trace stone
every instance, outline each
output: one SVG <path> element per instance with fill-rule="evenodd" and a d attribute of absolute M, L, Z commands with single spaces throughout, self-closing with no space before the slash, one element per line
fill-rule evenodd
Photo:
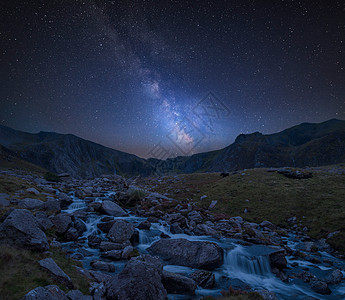
<path fill-rule="evenodd" d="M 203 218 L 202 218 L 201 214 L 197 211 L 193 211 L 188 214 L 188 218 L 190 221 L 194 221 L 196 224 L 201 223 Z"/>
<path fill-rule="evenodd" d="M 194 268 L 199 268 L 203 269 L 210 270 L 214 269 L 222 265 L 223 261 L 223 249 L 214 243 L 202 241 L 189 241 L 185 239 L 161 239 L 150 246 L 147 250 L 151 253 L 159 256 L 168 263 L 171 264 L 186 266 Z"/>
<path fill-rule="evenodd" d="M 9 195 L 5 193 L 0 193 L 0 206 L 5 207 L 9 206 L 10 205 L 10 201 L 6 199 L 10 198 L 9 197 Z"/>
<path fill-rule="evenodd" d="M 161 281 L 162 279 L 162 271 L 163 267 L 158 258 L 155 258 L 148 255 L 143 255 L 131 259 L 120 273 L 107 283 L 107 293 L 106 295 L 107 299 L 129 299 L 144 300 L 149 299 L 162 300 L 167 298 L 167 293 Z"/>
<path fill-rule="evenodd" d="M 182 275 L 169 272 L 163 270 L 162 275 L 162 282 L 164 287 L 170 295 L 171 294 L 180 294 L 195 295 L 195 291 L 197 286 L 196 282 L 194 280 Z"/>
<path fill-rule="evenodd" d="M 111 228 L 115 222 L 115 220 L 110 220 L 112 221 L 102 222 L 98 223 L 97 226 L 99 229 L 106 233 L 108 233 Z"/>
<path fill-rule="evenodd" d="M 73 241 L 77 240 L 79 235 L 78 236 L 78 232 L 77 229 L 71 227 L 71 228 L 68 229 L 64 236 L 67 241 Z"/>
<path fill-rule="evenodd" d="M 127 214 L 120 206 L 113 202 L 108 200 L 104 200 L 102 203 L 101 207 L 101 211 L 102 213 L 116 217 L 128 216 L 127 215 Z"/>
<path fill-rule="evenodd" d="M 60 201 L 56 199 L 50 199 L 43 203 L 41 209 L 46 210 L 52 212 L 60 212 L 61 210 Z"/>
<path fill-rule="evenodd" d="M 75 218 L 74 223 L 73 221 L 72 227 L 76 229 L 78 233 L 79 237 L 80 236 L 87 230 L 85 223 L 79 218 Z"/>
<path fill-rule="evenodd" d="M 205 224 L 197 224 L 196 228 L 193 231 L 195 235 L 200 235 L 198 236 L 204 235 L 215 236 L 219 236 L 218 232 Z"/>
<path fill-rule="evenodd" d="M 134 228 L 133 224 L 130 223 L 123 220 L 115 220 L 114 224 L 112 226 L 107 235 L 110 241 L 117 243 L 122 243 L 130 239 L 134 232 Z"/>
<path fill-rule="evenodd" d="M 29 198 L 25 198 L 23 199 L 18 201 L 18 206 L 22 208 L 31 209 L 36 209 L 42 207 L 44 203 L 43 201 L 36 199 Z"/>
<path fill-rule="evenodd" d="M 173 234 L 183 234 L 184 232 L 182 228 L 176 223 L 174 223 L 170 225 L 170 232 Z"/>
<path fill-rule="evenodd" d="M 125 248 L 125 247 L 130 246 L 130 242 L 118 243 L 109 242 L 105 241 L 101 241 L 99 247 L 101 251 L 119 250 L 121 250 Z"/>
<path fill-rule="evenodd" d="M 215 284 L 215 276 L 212 272 L 200 270 L 197 270 L 191 274 L 191 278 L 201 287 L 206 289 L 210 289 L 214 288 Z"/>
<path fill-rule="evenodd" d="M 35 218 L 40 228 L 43 230 L 49 229 L 53 227 L 53 223 L 52 222 L 48 217 L 46 213 L 41 211 L 37 211 L 35 215 Z"/>
<path fill-rule="evenodd" d="M 115 272 L 115 266 L 113 264 L 104 262 L 100 260 L 93 260 L 92 262 L 91 260 L 90 267 L 91 265 L 92 269 L 97 270 L 108 272 Z"/>
<path fill-rule="evenodd" d="M 122 254 L 122 259 L 129 259 L 134 249 L 132 246 L 128 246 L 124 248 Z"/>
<path fill-rule="evenodd" d="M 53 278 L 55 280 L 60 283 L 65 285 L 68 289 L 73 289 L 73 284 L 69 276 L 66 274 L 64 272 L 55 262 L 52 258 L 46 258 L 39 261 L 39 263 L 40 267 L 48 272 Z"/>
<path fill-rule="evenodd" d="M 60 202 L 61 208 L 63 209 L 67 209 L 69 205 L 73 203 L 73 202 L 72 198 L 65 193 L 64 192 L 60 192 L 58 195 L 58 199 Z"/>
<path fill-rule="evenodd" d="M 309 284 L 310 284 L 311 288 L 316 292 L 320 294 L 330 294 L 332 293 L 327 284 L 327 283 L 320 280 L 311 280 Z"/>
<path fill-rule="evenodd" d="M 112 250 L 108 251 L 101 253 L 101 256 L 109 259 L 117 261 L 117 260 L 121 260 L 122 258 L 122 252 L 124 251 L 120 250 Z"/>
<path fill-rule="evenodd" d="M 149 230 L 151 226 L 151 223 L 147 220 L 146 220 L 142 222 L 136 227 L 139 229 L 145 230 Z"/>
<path fill-rule="evenodd" d="M 14 245 L 32 250 L 45 251 L 49 249 L 48 241 L 45 233 L 41 230 L 37 221 L 31 212 L 27 210 L 21 209 L 14 209 L 7 217 L 4 221 L 0 226 L 0 244 Z"/>
<path fill-rule="evenodd" d="M 68 300 L 67 296 L 65 294 L 58 286 L 54 285 L 48 285 L 50 286 L 42 287 L 38 287 L 28 292 L 22 299 L 23 300 Z"/>
<path fill-rule="evenodd" d="M 285 257 L 286 253 L 284 249 L 276 249 L 278 250 L 274 252 L 269 254 L 269 258 L 271 269 L 276 268 L 279 270 L 286 269 L 287 267 L 287 261 Z"/>
<path fill-rule="evenodd" d="M 336 269 L 331 272 L 331 273 L 326 276 L 325 281 L 328 284 L 339 284 L 341 281 L 343 277 L 343 275 L 341 271 L 337 269 Z"/>
<path fill-rule="evenodd" d="M 57 233 L 62 234 L 63 234 L 67 231 L 69 226 L 72 222 L 72 220 L 70 216 L 66 214 L 59 214 L 57 215 L 52 217 L 51 220 L 53 223 Z"/>
<path fill-rule="evenodd" d="M 92 233 L 92 234 L 88 236 L 88 243 L 89 247 L 94 248 L 98 248 L 101 242 L 102 242 L 102 238 L 96 233 Z"/>
<path fill-rule="evenodd" d="M 73 290 L 69 291 L 66 295 L 69 300 L 91 300 L 93 299 L 92 296 L 84 295 L 81 291 L 77 290 Z"/>
<path fill-rule="evenodd" d="M 40 193 L 36 188 L 30 187 L 32 188 L 28 188 L 27 187 L 26 192 L 36 195 L 39 195 Z"/>
<path fill-rule="evenodd" d="M 213 200 L 209 206 L 208 209 L 210 210 L 214 208 L 218 202 L 217 200 Z"/>

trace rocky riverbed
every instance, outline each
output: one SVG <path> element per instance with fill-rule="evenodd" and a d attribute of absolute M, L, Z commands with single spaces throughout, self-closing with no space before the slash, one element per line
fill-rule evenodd
<path fill-rule="evenodd" d="M 48 182 L 37 176 L 7 172 L 6 176 L 16 176 L 31 183 L 32 188 L 18 191 L 13 195 L 1 194 L 0 205 L 6 211 L 1 218 L 0 233 L 0 243 L 43 253 L 37 264 L 55 280 L 57 285 L 41 286 L 27 292 L 23 299 L 166 299 L 200 299 L 207 296 L 222 297 L 222 291 L 236 290 L 244 292 L 256 292 L 266 299 L 344 299 L 345 295 L 345 263 L 324 240 L 312 241 L 305 232 L 288 231 L 269 222 L 249 223 L 240 217 L 216 218 L 209 212 L 191 203 L 183 204 L 164 195 L 140 189 L 133 180 L 126 180 L 119 176 L 105 176 L 91 180 L 72 180 L 58 183 Z M 82 262 L 82 267 L 76 266 L 77 271 L 90 281 L 89 296 L 74 289 L 74 282 L 50 256 L 51 248 L 62 248 L 70 258 Z M 20 197 L 29 193 L 32 197 Z"/>

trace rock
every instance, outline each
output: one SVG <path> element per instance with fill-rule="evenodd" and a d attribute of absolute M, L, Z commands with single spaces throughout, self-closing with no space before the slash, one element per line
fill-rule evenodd
<path fill-rule="evenodd" d="M 324 281 L 328 284 L 339 284 L 341 281 L 343 277 L 343 275 L 341 271 L 337 269 L 336 269 L 331 272 L 331 273 L 327 275 Z"/>
<path fill-rule="evenodd" d="M 69 291 L 66 295 L 69 300 L 91 300 L 93 299 L 92 296 L 88 296 L 84 295 L 83 294 L 81 291 L 77 290 L 73 290 Z"/>
<path fill-rule="evenodd" d="M 195 290 L 197 286 L 196 282 L 194 280 L 187 277 L 183 276 L 182 275 L 169 272 L 163 270 L 162 275 L 162 282 L 165 289 L 166 289 L 169 294 L 180 294 L 195 295 Z"/>
<path fill-rule="evenodd" d="M 111 241 L 117 243 L 122 243 L 130 239 L 134 232 L 134 228 L 133 224 L 130 223 L 123 220 L 115 220 L 115 221 L 108 233 L 107 236 L 110 240 Z"/>
<path fill-rule="evenodd" d="M 4 193 L 0 193 L 0 207 L 3 206 L 1 207 L 6 207 L 10 205 L 10 201 L 6 199 L 10 196 L 8 194 Z"/>
<path fill-rule="evenodd" d="M 201 214 L 197 211 L 193 211 L 188 214 L 188 218 L 190 221 L 194 221 L 196 224 L 201 223 L 203 218 L 202 218 Z"/>
<path fill-rule="evenodd" d="M 128 246 L 130 246 L 130 242 L 118 243 L 109 242 L 105 241 L 101 241 L 99 247 L 101 251 L 119 250 L 121 250 Z"/>
<path fill-rule="evenodd" d="M 162 300 L 167 298 L 167 293 L 161 281 L 162 279 L 162 271 L 163 267 L 159 259 L 146 255 L 142 255 L 131 259 L 120 274 L 112 279 L 107 285 L 107 293 L 106 295 L 107 299 L 129 299 L 144 300 L 149 299 Z"/>
<path fill-rule="evenodd" d="M 14 245 L 25 248 L 33 250 L 37 250 L 42 251 L 48 250 L 49 247 L 46 235 L 40 228 L 38 223 L 35 218 L 30 211 L 22 209 L 14 209 L 7 217 L 4 222 L 0 226 L 0 244 Z"/>
<path fill-rule="evenodd" d="M 53 224 L 51 220 L 50 220 L 45 212 L 38 211 L 35 215 L 35 218 L 39 226 L 42 230 L 45 230 L 53 227 Z"/>
<path fill-rule="evenodd" d="M 288 168 L 282 168 L 277 170 L 277 173 L 284 175 L 286 177 L 294 179 L 307 179 L 313 177 L 312 172 L 310 172 L 295 170 L 295 171 Z"/>
<path fill-rule="evenodd" d="M 102 203 L 101 209 L 102 213 L 113 216 L 118 217 L 126 216 L 127 214 L 120 206 L 113 202 L 108 200 L 104 200 Z"/>
<path fill-rule="evenodd" d="M 58 199 L 60 202 L 61 208 L 63 209 L 67 209 L 69 205 L 73 203 L 73 202 L 72 198 L 67 195 L 66 193 L 60 192 L 58 195 Z"/>
<path fill-rule="evenodd" d="M 122 252 L 124 251 L 120 250 L 112 250 L 105 252 L 101 254 L 101 256 L 109 259 L 117 261 L 117 260 L 121 260 L 122 258 Z"/>
<path fill-rule="evenodd" d="M 217 200 L 213 200 L 209 206 L 208 209 L 210 210 L 214 208 L 218 202 Z"/>
<path fill-rule="evenodd" d="M 52 258 L 47 258 L 39 261 L 39 266 L 40 264 L 41 268 L 45 270 L 58 282 L 65 285 L 68 289 L 73 289 L 73 284 L 69 276 L 66 274 L 64 272 L 55 262 Z"/>
<path fill-rule="evenodd" d="M 41 209 L 46 210 L 52 212 L 60 212 L 61 210 L 60 201 L 56 199 L 50 199 L 43 203 Z"/>
<path fill-rule="evenodd" d="M 102 238 L 96 233 L 94 233 L 88 236 L 88 243 L 89 247 L 94 248 L 98 248 L 101 242 L 102 242 Z"/>
<path fill-rule="evenodd" d="M 122 259 L 129 259 L 134 249 L 132 246 L 128 246 L 124 248 L 122 254 Z"/>
<path fill-rule="evenodd" d="M 73 241 L 77 240 L 79 235 L 78 236 L 78 232 L 77 229 L 73 228 L 69 228 L 65 234 L 64 236 L 67 241 Z"/>
<path fill-rule="evenodd" d="M 174 264 L 179 265 L 210 270 L 220 266 L 223 262 L 223 249 L 214 243 L 201 241 L 189 241 L 185 239 L 163 239 L 156 242 L 147 249 L 151 253 L 159 256 L 170 264 Z"/>
<path fill-rule="evenodd" d="M 32 188 L 28 188 L 27 187 L 26 192 L 36 195 L 39 195 L 40 193 L 36 188 L 30 187 Z"/>
<path fill-rule="evenodd" d="M 327 283 L 320 280 L 311 280 L 310 283 L 311 288 L 316 292 L 320 294 L 331 294 L 331 291 L 328 286 Z"/>
<path fill-rule="evenodd" d="M 205 224 L 197 224 L 196 228 L 193 231 L 195 235 L 206 235 L 215 236 L 219 236 L 218 232 Z"/>
<path fill-rule="evenodd" d="M 98 270 L 108 272 L 115 272 L 115 266 L 113 264 L 104 262 L 99 260 L 94 260 L 90 262 L 91 267 L 95 270 Z"/>
<path fill-rule="evenodd" d="M 183 234 L 184 232 L 182 228 L 176 223 L 174 223 L 170 225 L 170 232 L 173 234 Z"/>
<path fill-rule="evenodd" d="M 201 287 L 206 289 L 210 289 L 214 288 L 215 284 L 215 275 L 211 272 L 207 271 L 197 270 L 191 274 L 192 279 Z"/>
<path fill-rule="evenodd" d="M 85 223 L 79 218 L 75 218 L 74 223 L 73 221 L 72 227 L 76 229 L 78 233 L 79 237 L 80 236 L 87 230 Z"/>
<path fill-rule="evenodd" d="M 43 201 L 36 199 L 28 198 L 23 199 L 18 201 L 18 206 L 22 208 L 31 209 L 36 209 L 42 207 L 44 203 Z"/>
<path fill-rule="evenodd" d="M 264 221 L 259 224 L 262 228 L 271 230 L 275 230 L 276 228 L 276 226 L 272 223 L 268 221 Z"/>
<path fill-rule="evenodd" d="M 28 292 L 22 299 L 25 300 L 68 300 L 68 299 L 65 294 L 58 286 L 54 285 L 48 285 L 50 286 L 42 287 L 38 287 Z"/>
<path fill-rule="evenodd" d="M 130 239 L 131 244 L 134 246 L 139 244 L 139 232 L 138 230 L 134 230 L 134 231 Z"/>
<path fill-rule="evenodd" d="M 278 249 L 278 250 L 270 254 L 269 253 L 269 258 L 271 269 L 276 268 L 279 270 L 281 270 L 287 268 L 287 261 L 285 257 L 286 253 L 284 249 Z"/>
<path fill-rule="evenodd" d="M 108 233 L 115 222 L 115 220 L 110 220 L 112 221 L 102 222 L 98 223 L 97 226 L 99 229 L 106 233 Z"/>
<path fill-rule="evenodd" d="M 147 220 L 146 220 L 142 222 L 136 227 L 139 229 L 145 230 L 149 230 L 151 226 L 151 223 Z"/>
<path fill-rule="evenodd" d="M 255 292 L 261 296 L 264 300 L 278 300 L 278 299 L 275 294 L 275 293 L 265 290 L 256 290 Z"/>
<path fill-rule="evenodd" d="M 72 221 L 71 217 L 66 214 L 59 214 L 57 215 L 52 217 L 51 220 L 53 223 L 57 233 L 62 234 L 63 234 L 67 231 L 69 226 L 72 222 Z"/>
<path fill-rule="evenodd" d="M 227 172 L 223 172 L 219 175 L 223 178 L 230 176 L 229 175 L 229 173 Z"/>
<path fill-rule="evenodd" d="M 104 299 L 103 296 L 104 296 L 106 292 L 106 288 L 104 284 L 104 282 L 99 283 L 93 282 L 95 283 L 91 283 L 91 285 L 90 290 L 94 300 L 100 300 Z"/>

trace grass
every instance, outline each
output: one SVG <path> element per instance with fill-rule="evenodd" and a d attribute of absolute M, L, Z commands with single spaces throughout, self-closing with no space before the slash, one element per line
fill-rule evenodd
<path fill-rule="evenodd" d="M 48 273 L 41 269 L 37 261 L 44 258 L 41 253 L 16 248 L 7 246 L 0 246 L 0 299 L 20 299 L 29 291 L 39 286 L 44 286 L 52 284 L 58 285 L 62 290 L 67 291 L 66 287 L 55 282 L 48 274 Z M 60 250 L 56 248 L 52 248 L 49 250 L 53 253 L 52 257 L 58 265 L 71 279 L 76 289 L 80 289 L 84 294 L 88 294 L 89 281 L 77 272 L 74 266 L 76 265 L 81 266 L 80 263 L 69 258 L 66 258 L 64 253 Z"/>
<path fill-rule="evenodd" d="M 167 194 L 183 203 L 193 201 L 206 210 L 213 200 L 218 200 L 217 205 L 210 211 L 216 216 L 240 216 L 251 222 L 260 222 L 264 220 L 268 220 L 282 227 L 287 228 L 292 225 L 287 222 L 288 218 L 296 216 L 300 227 L 307 226 L 310 230 L 308 234 L 315 239 L 326 237 L 328 233 L 339 230 L 341 232 L 328 241 L 338 250 L 345 254 L 345 200 L 345 176 L 332 173 L 326 168 L 321 168 L 314 172 L 314 178 L 298 180 L 288 178 L 275 172 L 269 172 L 265 169 L 250 169 L 228 177 L 222 178 L 219 173 L 180 175 L 176 178 L 170 177 L 163 177 L 160 183 L 155 178 L 142 179 L 141 186 L 155 185 L 154 191 Z M 207 195 L 204 199 L 200 200 L 201 195 Z"/>

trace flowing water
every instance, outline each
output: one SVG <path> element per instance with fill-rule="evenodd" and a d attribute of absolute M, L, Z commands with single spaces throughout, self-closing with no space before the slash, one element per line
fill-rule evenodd
<path fill-rule="evenodd" d="M 330 286 L 332 292 L 331 296 L 318 294 L 311 290 L 310 286 L 298 279 L 290 279 L 289 283 L 285 283 L 278 279 L 271 271 L 268 255 L 274 250 L 267 246 L 242 246 L 237 241 L 230 239 L 217 239 L 207 236 L 191 236 L 184 234 L 172 234 L 168 225 L 162 221 L 159 223 L 152 223 L 150 230 L 139 230 L 139 243 L 136 247 L 140 253 L 147 253 L 146 249 L 156 241 L 160 239 L 161 232 L 173 238 L 182 238 L 194 241 L 208 241 L 215 242 L 224 249 L 224 262 L 221 267 L 213 271 L 215 275 L 217 283 L 217 288 L 208 290 L 200 288 L 197 289 L 195 299 L 199 299 L 208 295 L 217 297 L 221 296 L 220 291 L 225 289 L 234 283 L 244 286 L 248 285 L 254 289 L 260 290 L 266 289 L 275 293 L 279 299 L 304 299 L 307 295 L 319 299 L 345 299 L 344 295 L 345 291 L 345 284 L 343 283 L 334 287 Z M 106 235 L 97 228 L 97 225 L 104 216 L 93 213 L 88 213 L 88 217 L 85 223 L 87 229 L 78 241 L 80 246 L 72 249 L 73 242 L 65 243 L 63 245 L 73 251 L 81 253 L 85 256 L 81 259 L 85 268 L 89 268 L 92 260 L 100 258 L 100 250 L 88 247 L 87 240 L 88 236 L 95 233 L 104 239 Z M 316 265 L 310 262 L 302 260 L 295 260 L 291 257 L 287 257 L 288 265 L 296 261 L 299 265 L 299 270 L 302 271 L 302 268 L 307 267 L 311 270 L 317 270 L 319 275 L 332 269 L 322 264 Z M 73 203 L 64 212 L 69 213 L 73 213 L 81 209 L 85 209 L 87 205 L 86 201 L 79 199 L 72 192 Z M 164 265 L 165 270 L 185 275 L 189 275 L 197 269 L 187 267 L 174 265 Z M 147 219 L 146 218 L 133 216 L 131 214 L 127 217 L 118 218 L 137 224 Z M 103 258 L 103 260 L 113 263 L 118 274 L 121 271 L 126 263 L 126 261 L 120 261 L 116 262 L 107 260 Z M 168 295 L 172 299 L 190 299 L 190 296 L 186 297 L 182 295 Z M 109 193 L 104 197 L 95 198 L 97 203 L 110 198 L 109 197 L 114 193 Z M 297 244 L 291 240 L 286 241 L 293 250 Z M 321 257 L 336 259 L 328 253 L 321 253 Z"/>

